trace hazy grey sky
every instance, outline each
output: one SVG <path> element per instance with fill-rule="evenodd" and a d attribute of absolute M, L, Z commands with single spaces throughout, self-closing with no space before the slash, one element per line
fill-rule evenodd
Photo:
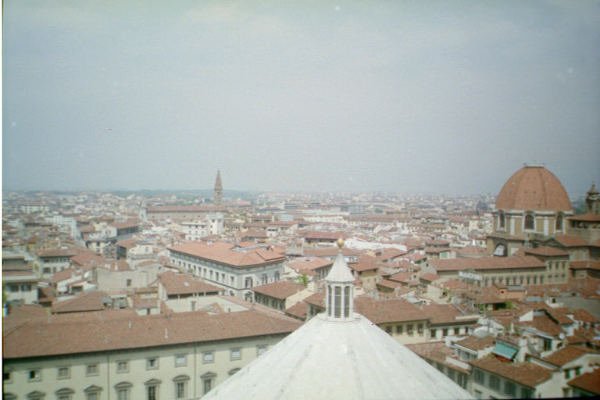
<path fill-rule="evenodd" d="M 210 189 L 220 167 L 225 189 L 266 190 L 330 190 L 456 193 L 497 193 L 508 177 L 526 162 L 543 163 L 558 176 L 571 194 L 586 192 L 593 180 L 600 184 L 600 1 L 292 1 L 35 1 L 5 0 L 3 42 L 3 189 Z"/>

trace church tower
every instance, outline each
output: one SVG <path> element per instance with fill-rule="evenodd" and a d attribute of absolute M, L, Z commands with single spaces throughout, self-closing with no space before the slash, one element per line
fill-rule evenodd
<path fill-rule="evenodd" d="M 222 201 L 223 188 L 221 179 L 220 170 L 219 171 L 218 169 L 214 188 L 213 199 L 213 203 L 217 205 L 221 205 Z"/>

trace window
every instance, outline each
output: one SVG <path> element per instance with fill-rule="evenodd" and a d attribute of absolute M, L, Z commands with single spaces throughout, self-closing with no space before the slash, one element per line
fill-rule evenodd
<path fill-rule="evenodd" d="M 99 400 L 100 396 L 100 392 L 102 391 L 102 388 L 94 385 L 92 385 L 83 390 L 86 396 L 86 400 Z"/>
<path fill-rule="evenodd" d="M 45 393 L 38 391 L 34 391 L 29 393 L 26 395 L 27 400 L 43 400 L 45 396 Z"/>
<path fill-rule="evenodd" d="M 500 388 L 500 379 L 495 375 L 490 375 L 489 380 L 489 384 L 490 388 L 496 390 L 497 392 Z"/>
<path fill-rule="evenodd" d="M 117 373 L 124 373 L 128 372 L 128 361 L 120 360 L 122 361 L 117 361 Z"/>
<path fill-rule="evenodd" d="M 350 295 L 350 287 L 348 286 L 347 285 L 344 289 L 344 316 L 345 318 L 349 318 L 350 317 L 349 313 L 350 303 L 351 302 Z"/>
<path fill-rule="evenodd" d="M 130 400 L 130 393 L 132 385 L 131 383 L 127 382 L 122 382 L 114 386 L 117 394 L 117 400 Z"/>
<path fill-rule="evenodd" d="M 565 369 L 564 372 L 565 379 L 569 380 L 571 377 L 571 370 L 569 369 Z"/>
<path fill-rule="evenodd" d="M 173 379 L 175 390 L 175 399 L 180 400 L 180 399 L 184 399 L 188 397 L 187 392 L 188 381 L 190 380 L 189 376 L 185 375 L 179 375 Z"/>
<path fill-rule="evenodd" d="M 432 338 L 436 338 L 437 333 L 436 329 L 430 329 L 430 337 Z"/>
<path fill-rule="evenodd" d="M 478 369 L 475 369 L 474 372 L 474 380 L 475 382 L 480 384 L 484 384 L 485 380 L 485 376 L 484 372 Z"/>
<path fill-rule="evenodd" d="M 390 326 L 386 326 L 385 331 L 386 329 L 386 334 L 387 332 L 390 336 L 392 333 L 392 327 Z"/>
<path fill-rule="evenodd" d="M 11 382 L 12 376 L 12 375 L 11 371 L 7 370 L 3 371 L 3 382 Z"/>
<path fill-rule="evenodd" d="M 563 227 L 563 217 L 562 213 L 559 213 L 556 218 L 556 222 L 555 229 L 557 231 L 562 231 Z"/>
<path fill-rule="evenodd" d="M 529 388 L 521 387 L 521 398 L 527 399 L 532 398 L 533 398 L 533 390 Z"/>
<path fill-rule="evenodd" d="M 149 400 L 157 400 L 158 398 L 158 390 L 160 382 L 160 380 L 156 379 L 152 379 L 146 382 L 145 381 L 146 391 L 146 399 Z"/>
<path fill-rule="evenodd" d="M 257 348 L 257 356 L 259 356 L 263 354 L 267 351 L 268 347 L 267 345 L 258 345 Z"/>
<path fill-rule="evenodd" d="M 71 400 L 74 393 L 74 390 L 68 388 L 64 388 L 57 391 L 56 392 L 56 396 L 57 400 Z"/>
<path fill-rule="evenodd" d="M 214 361 L 214 352 L 212 351 L 205 351 L 207 352 L 203 352 L 202 358 L 204 364 L 211 363 L 215 362 Z"/>
<path fill-rule="evenodd" d="M 442 337 L 444 337 L 448 336 L 448 329 L 446 328 L 444 328 L 442 332 Z"/>
<path fill-rule="evenodd" d="M 230 359 L 233 360 L 240 360 L 241 358 L 241 348 L 232 348 L 230 352 Z"/>
<path fill-rule="evenodd" d="M 156 357 L 152 357 L 147 359 L 146 366 L 147 370 L 157 369 L 158 367 L 158 358 Z"/>
<path fill-rule="evenodd" d="M 447 376 L 454 381 L 455 379 L 455 370 L 451 369 L 452 368 L 447 368 Z"/>
<path fill-rule="evenodd" d="M 178 367 L 186 366 L 187 364 L 187 358 L 186 354 L 177 354 L 179 355 L 175 355 L 175 366 Z"/>
<path fill-rule="evenodd" d="M 91 376 L 98 375 L 98 365 L 96 364 L 88 364 L 86 367 L 86 374 L 87 376 Z"/>
<path fill-rule="evenodd" d="M 279 271 L 276 271 L 274 274 L 274 281 L 279 281 L 280 279 L 280 275 Z"/>
<path fill-rule="evenodd" d="M 41 371 L 38 369 L 28 370 L 28 380 L 31 381 L 41 381 Z"/>
<path fill-rule="evenodd" d="M 268 283 L 268 278 L 266 274 L 262 274 L 261 277 L 261 283 L 264 285 Z"/>
<path fill-rule="evenodd" d="M 398 325 L 397 324 L 396 329 L 397 334 L 402 334 L 403 332 L 403 325 Z"/>
<path fill-rule="evenodd" d="M 341 287 L 335 285 L 334 290 L 334 317 L 338 318 L 341 317 Z"/>
<path fill-rule="evenodd" d="M 208 393 L 213 387 L 214 381 L 215 377 L 216 379 L 216 374 L 211 372 L 209 372 L 201 376 L 202 381 L 203 393 L 204 394 Z"/>
<path fill-rule="evenodd" d="M 245 288 L 252 288 L 253 284 L 252 279 L 252 277 L 246 277 L 245 280 Z"/>
<path fill-rule="evenodd" d="M 498 219 L 499 217 L 499 229 L 505 229 L 505 216 L 504 212 L 500 211 L 499 214 Z"/>
<path fill-rule="evenodd" d="M 414 332 L 413 331 L 413 326 L 412 324 L 408 324 L 407 327 L 407 333 L 409 336 L 413 336 Z"/>
<path fill-rule="evenodd" d="M 516 393 L 516 384 L 510 381 L 505 381 L 504 384 L 504 394 L 509 395 L 507 396 L 515 397 Z"/>
<path fill-rule="evenodd" d="M 535 219 L 533 213 L 529 212 L 525 214 L 524 221 L 524 229 L 527 230 L 534 230 L 535 228 Z"/>
<path fill-rule="evenodd" d="M 127 287 L 131 287 L 132 283 L 132 280 L 131 279 L 127 279 L 126 281 L 126 285 Z"/>
<path fill-rule="evenodd" d="M 57 371 L 57 379 L 66 379 L 70 377 L 70 371 L 69 367 L 59 367 Z"/>
<path fill-rule="evenodd" d="M 175 382 L 176 394 L 176 399 L 182 399 L 186 397 L 186 382 Z"/>
<path fill-rule="evenodd" d="M 424 329 L 423 328 L 423 324 L 418 324 L 417 327 L 418 334 L 421 336 L 423 336 Z"/>

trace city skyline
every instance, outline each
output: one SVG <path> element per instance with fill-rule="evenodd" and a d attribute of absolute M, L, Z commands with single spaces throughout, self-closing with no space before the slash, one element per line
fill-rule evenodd
<path fill-rule="evenodd" d="M 600 117 L 600 3 L 547 1 L 474 4 L 456 1 L 443 4 L 328 2 L 281 4 L 277 2 L 176 2 L 75 3 L 61 2 L 8 2 L 4 6 L 3 190 L 62 190 L 211 189 L 218 169 L 222 172 L 224 190 L 321 192 L 325 191 L 457 194 L 497 193 L 506 179 L 525 163 L 542 163 L 558 177 L 574 200 L 600 179 Z"/>

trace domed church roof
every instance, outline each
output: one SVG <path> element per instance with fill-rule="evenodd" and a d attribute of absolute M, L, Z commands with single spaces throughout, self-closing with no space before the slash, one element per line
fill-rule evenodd
<path fill-rule="evenodd" d="M 507 210 L 511 209 L 516 210 L 547 211 L 572 211 L 572 207 L 567 193 L 560 181 L 552 172 L 542 166 L 525 165 L 511 176 L 504 185 L 497 197 L 496 204 L 497 209 Z"/>

